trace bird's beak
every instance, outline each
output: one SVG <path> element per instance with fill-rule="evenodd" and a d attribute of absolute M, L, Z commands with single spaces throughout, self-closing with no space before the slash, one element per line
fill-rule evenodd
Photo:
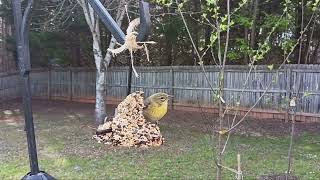
<path fill-rule="evenodd" d="M 171 95 L 168 95 L 168 97 L 173 98 L 175 96 Z"/>

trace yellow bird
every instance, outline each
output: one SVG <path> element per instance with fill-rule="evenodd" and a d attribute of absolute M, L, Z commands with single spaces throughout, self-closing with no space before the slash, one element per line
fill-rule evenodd
<path fill-rule="evenodd" d="M 162 119 L 165 115 L 167 113 L 168 107 L 168 98 L 173 96 L 161 92 L 160 93 L 156 93 L 150 96 L 144 101 L 145 107 L 143 111 L 143 114 L 147 121 L 154 122 L 156 122 L 158 125 L 158 121 Z"/>

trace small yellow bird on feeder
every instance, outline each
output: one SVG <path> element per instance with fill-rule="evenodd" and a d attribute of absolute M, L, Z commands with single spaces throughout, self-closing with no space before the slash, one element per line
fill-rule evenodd
<path fill-rule="evenodd" d="M 158 125 L 158 121 L 162 119 L 166 114 L 168 109 L 168 103 L 169 97 L 174 97 L 165 93 L 159 92 L 161 93 L 156 93 L 148 97 L 144 102 L 145 107 L 143 111 L 143 114 L 147 121 L 154 122 L 156 122 Z"/>

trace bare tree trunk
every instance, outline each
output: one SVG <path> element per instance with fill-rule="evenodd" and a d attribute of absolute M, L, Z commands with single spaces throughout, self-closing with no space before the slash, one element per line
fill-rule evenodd
<path fill-rule="evenodd" d="M 290 139 L 290 143 L 288 151 L 288 167 L 286 175 L 286 179 L 288 179 L 291 172 L 292 160 L 292 149 L 294 141 L 294 137 L 295 125 L 295 121 L 296 111 L 294 110 L 293 114 L 290 116 L 292 116 L 291 129 Z"/>
<path fill-rule="evenodd" d="M 102 67 L 103 65 L 103 61 L 101 47 L 101 41 L 99 25 L 99 21 L 94 12 L 91 6 L 84 0 L 78 0 L 78 2 L 81 6 L 83 10 L 86 21 L 91 31 L 92 35 L 92 40 L 93 40 L 92 44 L 94 57 L 95 65 L 97 70 L 96 79 L 96 93 L 95 114 L 95 121 L 98 125 L 99 124 L 103 123 L 106 113 L 105 106 L 105 85 L 104 81 L 105 77 L 105 72 L 104 72 Z"/>
<path fill-rule="evenodd" d="M 220 69 L 219 74 L 219 131 L 222 131 L 223 127 L 224 116 L 224 112 L 223 111 L 224 105 L 221 99 L 224 95 L 224 66 Z M 218 150 L 217 148 L 218 154 L 218 160 L 217 158 L 218 163 L 218 167 L 216 179 L 219 180 L 221 179 L 222 175 L 222 167 L 220 166 L 222 163 L 223 154 L 222 153 L 222 144 L 223 138 L 221 134 L 219 132 L 218 139 Z"/>
<path fill-rule="evenodd" d="M 85 16 L 86 21 L 90 29 L 92 34 L 93 44 L 92 44 L 94 56 L 95 64 L 97 70 L 96 75 L 96 93 L 95 116 L 95 123 L 99 124 L 103 123 L 106 116 L 105 101 L 106 95 L 105 91 L 106 91 L 105 83 L 107 68 L 110 62 L 112 56 L 108 51 L 105 58 L 103 58 L 102 53 L 101 40 L 99 24 L 99 19 L 95 14 L 91 6 L 84 0 L 78 0 L 78 2 L 81 6 Z M 114 38 L 112 39 L 109 45 L 109 48 L 114 48 L 116 42 Z M 124 8 L 121 8 L 118 12 L 116 16 L 120 18 L 122 13 L 124 15 Z M 123 2 L 120 0 L 119 8 Z M 123 15 L 122 16 L 121 22 L 123 18 Z"/>
<path fill-rule="evenodd" d="M 169 65 L 173 64 L 173 59 L 172 54 L 173 48 L 172 41 L 168 40 L 170 39 L 168 37 L 166 41 L 166 46 L 167 60 L 167 65 Z"/>
<path fill-rule="evenodd" d="M 210 45 L 210 39 L 212 31 L 212 28 L 210 26 L 206 26 L 205 29 L 205 47 L 211 46 Z M 211 64 L 211 61 L 214 61 L 211 59 L 213 59 L 211 51 L 209 50 L 205 56 L 205 58 L 207 62 L 207 64 Z"/>
<path fill-rule="evenodd" d="M 95 63 L 97 68 L 96 75 L 96 94 L 95 113 L 95 120 L 97 124 L 102 124 L 104 121 L 105 116 L 106 118 L 105 99 L 105 75 L 106 75 L 104 68 L 101 48 L 100 35 L 99 27 L 97 27 L 95 32 L 92 32 L 93 38 L 93 48 Z M 98 24 L 95 25 L 98 26 Z"/>
<path fill-rule="evenodd" d="M 303 64 L 308 64 L 308 60 L 310 49 L 311 37 L 309 33 L 307 36 L 307 40 L 305 44 L 306 44 L 305 48 L 303 50 L 303 55 L 302 60 L 303 58 Z"/>
<path fill-rule="evenodd" d="M 218 136 L 217 158 L 217 162 L 218 164 L 217 169 L 216 180 L 221 180 L 222 168 L 221 166 L 222 162 L 222 155 L 221 151 L 222 147 L 222 136 L 220 133 Z M 217 29 L 218 43 L 218 53 L 219 65 L 222 66 L 223 66 L 223 62 L 221 55 L 221 50 L 220 29 L 218 28 L 218 30 Z M 223 112 L 223 105 L 220 99 L 219 100 L 219 130 L 223 129 L 222 128 L 223 122 L 223 116 L 222 118 L 223 113 L 220 112 Z M 221 77 L 223 77 L 223 68 L 225 67 L 220 67 L 219 76 L 218 83 L 219 81 L 219 93 L 218 91 L 220 98 L 223 93 L 223 87 L 220 86 L 224 84 L 221 84 Z M 218 22 L 216 23 L 219 28 L 219 25 L 220 26 Z"/>
<path fill-rule="evenodd" d="M 122 23 L 125 13 L 125 8 L 121 8 L 121 9 L 119 8 L 124 6 L 123 4 L 124 2 L 125 1 L 121 0 L 118 7 L 119 7 L 117 14 L 116 21 L 120 28 L 122 24 Z M 106 70 L 109 65 L 112 58 L 112 56 L 111 52 L 107 51 L 104 59 L 105 66 Z M 114 49 L 114 48 L 116 44 L 116 39 L 112 36 L 111 40 L 109 44 L 109 48 L 107 49 Z"/>
<path fill-rule="evenodd" d="M 247 45 L 248 43 L 248 36 L 249 32 L 248 34 L 248 29 L 246 26 L 244 29 L 244 35 L 245 37 L 244 38 Z M 247 53 L 245 51 L 244 56 L 244 60 L 245 64 L 249 64 L 250 62 L 249 61 L 249 57 Z"/>
<path fill-rule="evenodd" d="M 318 53 L 320 45 L 320 40 L 319 38 L 318 42 L 317 42 L 314 50 L 311 58 L 311 62 L 309 63 L 320 63 L 318 62 L 317 61 Z"/>
<path fill-rule="evenodd" d="M 75 54 L 76 59 L 75 62 L 76 66 L 80 66 L 80 61 L 81 61 L 80 59 L 82 58 L 81 53 L 81 47 L 80 43 L 81 45 L 80 34 L 78 34 L 77 37 L 77 42 L 75 50 L 76 51 Z"/>
<path fill-rule="evenodd" d="M 224 51 L 223 55 L 223 59 L 221 62 L 221 48 L 219 48 L 220 64 L 221 68 L 219 72 L 219 132 L 223 131 L 224 113 L 225 102 L 224 99 L 224 80 L 225 76 L 224 75 L 226 62 L 227 60 L 227 55 L 229 43 L 230 31 L 230 0 L 227 0 L 227 24 L 226 37 Z M 221 133 L 219 133 L 218 140 L 218 152 L 219 150 L 218 159 L 218 164 L 219 164 L 217 172 L 216 180 L 221 180 L 222 176 L 222 163 L 223 155 L 222 151 L 223 147 L 222 146 L 223 141 L 222 137 L 223 138 Z M 220 31 L 218 35 L 219 37 L 220 35 Z M 220 39 L 219 42 L 220 44 Z"/>
<path fill-rule="evenodd" d="M 310 61 L 311 56 L 310 53 L 312 44 L 314 44 L 313 41 L 313 36 L 315 28 L 315 24 L 316 22 L 314 19 L 313 25 L 311 29 L 311 31 L 309 35 L 307 37 L 307 44 L 306 42 L 307 46 L 306 51 L 304 58 L 305 60 L 305 64 L 308 64 Z"/>
<path fill-rule="evenodd" d="M 199 53 L 199 28 L 197 22 L 195 20 L 191 20 L 192 26 L 193 38 L 196 48 L 196 49 Z M 189 3 L 189 10 L 195 12 L 200 12 L 201 10 L 201 4 L 200 6 L 201 1 L 197 0 L 194 0 Z M 191 45 L 192 50 L 193 60 L 194 60 L 193 65 L 196 66 L 197 64 L 197 55 L 194 48 L 193 49 Z M 199 19 L 199 15 L 197 14 L 191 16 L 194 17 L 192 18 Z"/>
<path fill-rule="evenodd" d="M 97 124 L 102 124 L 104 121 L 105 116 L 106 118 L 105 100 L 105 79 L 106 72 L 105 71 L 101 72 L 97 71 L 96 74 L 96 95 L 95 112 L 95 120 Z"/>
<path fill-rule="evenodd" d="M 166 48 L 165 46 L 166 52 L 167 64 L 165 65 L 169 65 L 173 64 L 174 61 L 172 53 L 173 53 L 173 44 L 174 42 L 167 34 L 166 39 Z M 173 20 L 172 19 L 171 15 L 167 15 L 167 16 L 164 20 L 171 24 Z M 174 9 L 172 4 L 168 9 L 167 13 L 174 13 L 175 10 Z"/>
<path fill-rule="evenodd" d="M 248 44 L 249 46 L 249 30 L 247 26 L 245 24 L 244 29 L 244 40 L 247 46 Z M 249 60 L 249 55 L 246 53 L 248 52 L 244 52 L 244 62 L 245 64 L 249 64 L 250 63 Z M 247 3 L 244 5 L 244 9 L 248 11 L 249 11 L 250 7 L 249 8 L 249 3 Z M 248 13 L 245 13 L 246 16 L 248 16 Z"/>
<path fill-rule="evenodd" d="M 96 62 L 96 67 L 103 66 L 104 66 L 104 71 L 99 71 L 99 69 L 97 70 L 96 81 L 96 97 L 95 114 L 96 123 L 101 124 L 103 123 L 106 116 L 105 99 L 106 101 L 106 84 L 105 86 L 107 68 L 109 65 L 112 58 L 111 52 L 107 52 L 105 57 L 103 60 L 101 49 L 101 44 L 99 45 L 100 49 L 94 49 L 95 58 Z M 125 8 L 122 8 L 118 10 L 117 17 L 116 19 L 119 26 L 121 26 L 122 22 L 125 12 Z M 109 49 L 114 49 L 115 45 L 116 45 L 116 41 L 114 37 L 112 37 L 112 38 L 109 45 Z M 119 7 L 120 7 L 122 3 L 121 1 Z M 96 42 L 99 43 L 98 39 Z M 99 35 L 99 39 L 100 41 L 100 37 Z"/>
<path fill-rule="evenodd" d="M 289 104 L 290 108 L 292 106 L 293 113 L 292 118 L 292 122 L 290 139 L 290 143 L 288 151 L 288 167 L 286 175 L 286 180 L 288 180 L 289 176 L 291 172 L 292 162 L 292 155 L 294 139 L 295 127 L 296 114 L 297 108 L 296 106 L 297 102 L 297 98 L 300 90 L 301 76 L 298 84 L 294 84 L 297 86 L 294 88 L 295 97 L 292 98 Z M 304 20 L 303 22 L 304 14 L 304 10 L 303 8 L 304 4 L 304 0 L 301 0 L 301 31 L 302 33 L 304 24 L 303 26 Z M 301 62 L 302 52 L 302 45 L 303 43 L 302 38 L 301 36 L 300 42 L 298 58 L 298 64 L 302 63 Z M 300 100 L 300 99 L 298 100 L 299 102 Z M 301 35 L 302 37 L 302 34 Z"/>
<path fill-rule="evenodd" d="M 302 9 L 300 5 L 299 4 L 300 1 L 296 1 L 297 5 L 296 3 L 295 18 L 295 35 L 294 35 L 296 40 L 299 41 L 301 28 L 302 27 L 301 24 L 301 19 Z M 296 46 L 294 52 L 294 62 L 297 63 L 299 62 L 299 55 L 300 47 Z"/>
<path fill-rule="evenodd" d="M 255 0 L 253 6 L 253 18 L 252 16 L 253 21 L 251 29 L 250 43 L 250 47 L 253 49 L 255 45 L 256 41 L 256 27 L 257 17 L 259 9 L 258 7 L 259 5 L 259 0 Z"/>
<path fill-rule="evenodd" d="M 80 33 L 77 33 L 77 32 L 73 34 L 75 43 L 72 44 L 71 46 L 72 46 L 71 50 L 73 55 L 72 57 L 71 66 L 73 67 L 77 67 L 81 66 L 81 46 Z"/>
<path fill-rule="evenodd" d="M 301 0 L 301 15 L 300 19 L 301 17 L 301 22 L 300 27 L 301 25 L 300 29 L 299 38 L 301 35 L 300 42 L 299 50 L 298 59 L 298 64 L 302 63 L 301 62 L 302 53 L 303 39 L 303 35 L 300 33 L 303 31 L 304 25 L 304 2 L 305 1 Z"/>

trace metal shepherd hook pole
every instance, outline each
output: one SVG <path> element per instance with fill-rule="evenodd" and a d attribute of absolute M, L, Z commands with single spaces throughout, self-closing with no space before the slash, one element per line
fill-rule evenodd
<path fill-rule="evenodd" d="M 30 166 L 31 171 L 25 176 L 21 179 L 34 180 L 54 180 L 56 179 L 44 172 L 39 170 L 35 135 L 34 128 L 32 107 L 31 98 L 30 81 L 29 74 L 31 70 L 30 60 L 29 41 L 29 33 L 31 18 L 31 12 L 33 4 L 33 0 L 28 0 L 27 5 L 24 9 L 23 15 L 22 16 L 21 0 L 13 0 L 13 12 L 15 28 L 15 35 L 16 39 L 17 51 L 18 64 L 21 76 L 23 80 L 23 103 L 25 122 L 25 128 L 27 136 L 28 147 Z M 125 37 L 124 33 L 122 32 L 120 28 L 115 22 L 107 11 L 103 6 L 99 0 L 88 0 L 88 4 L 89 3 L 105 25 L 111 32 L 119 43 L 124 43 Z M 149 4 L 141 0 L 140 5 L 140 27 L 138 37 L 138 41 L 145 39 L 149 32 L 150 27 L 150 23 Z"/>
<path fill-rule="evenodd" d="M 22 88 L 23 96 L 23 103 L 25 122 L 25 128 L 27 136 L 28 148 L 30 167 L 31 171 L 21 179 L 34 180 L 54 180 L 54 178 L 46 173 L 39 170 L 37 153 L 35 136 L 33 118 L 32 105 L 31 101 L 30 80 L 29 75 L 31 68 L 30 63 L 29 40 L 29 32 L 31 16 L 30 15 L 32 8 L 33 0 L 29 0 L 22 16 L 21 7 L 21 0 L 13 0 L 13 10 L 15 29 L 15 35 L 16 39 L 17 51 L 18 64 L 20 73 L 23 80 L 23 90 Z"/>

